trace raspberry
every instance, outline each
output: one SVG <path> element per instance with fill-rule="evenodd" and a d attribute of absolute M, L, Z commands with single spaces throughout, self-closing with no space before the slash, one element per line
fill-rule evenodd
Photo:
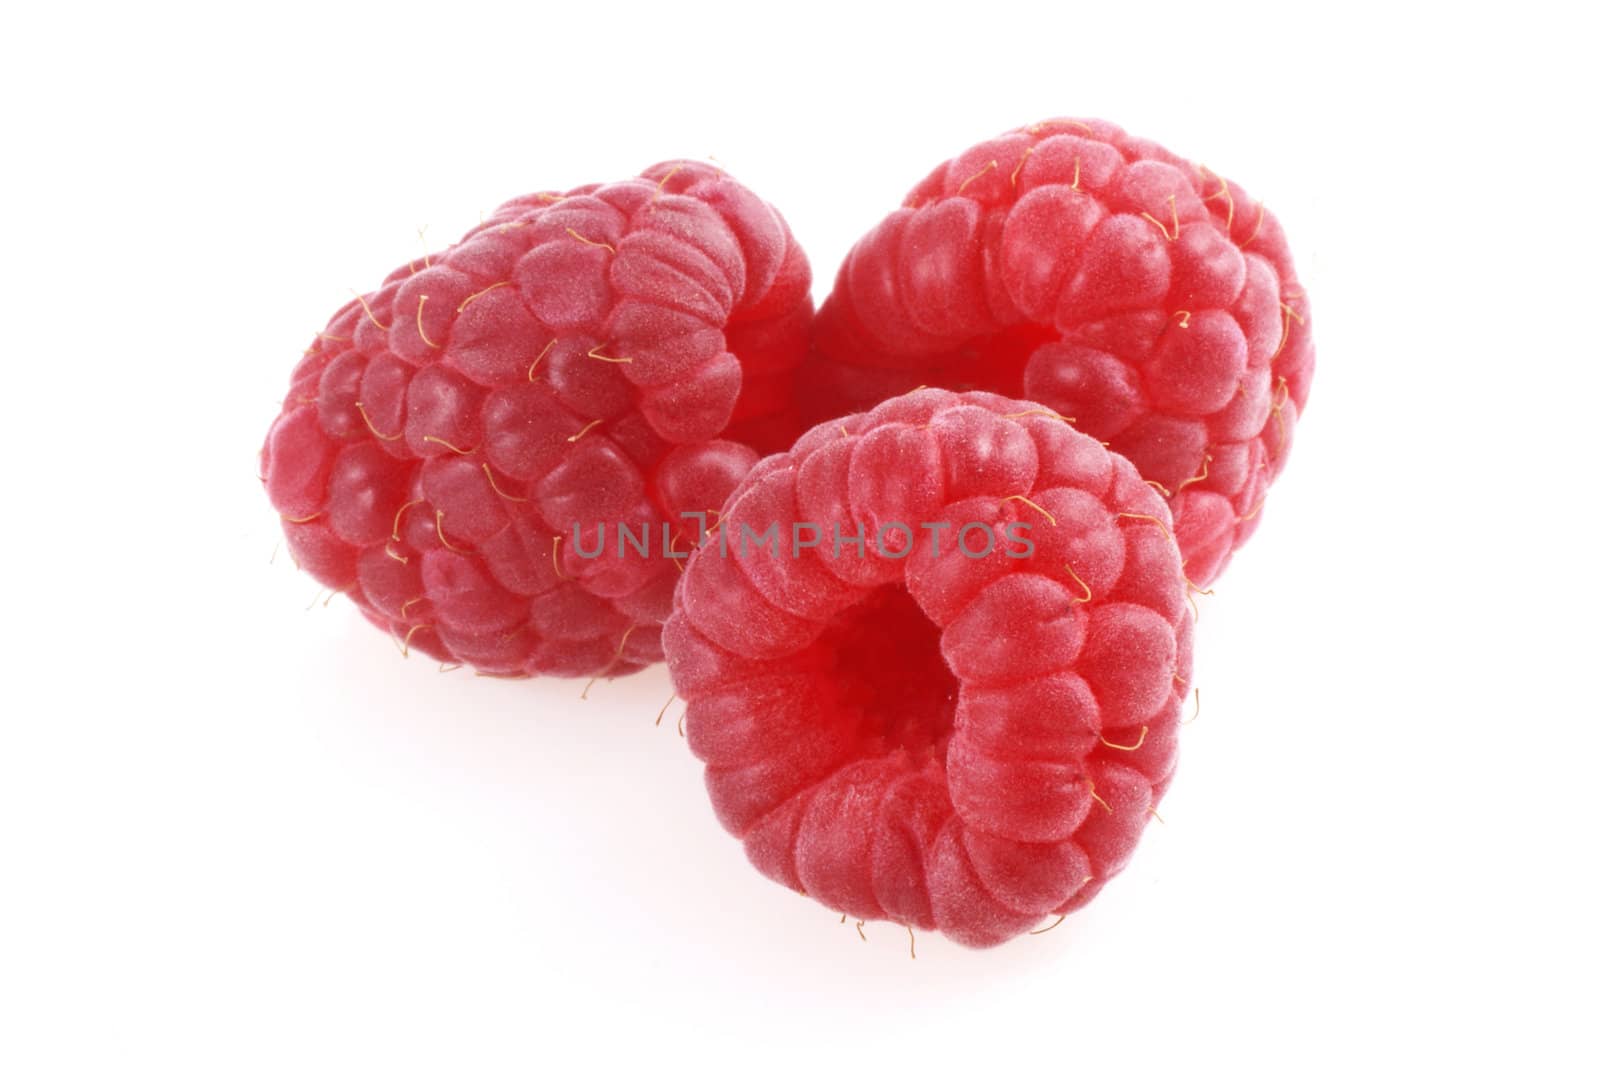
<path fill-rule="evenodd" d="M 1190 578 L 1207 584 L 1257 525 L 1268 486 L 1285 464 L 1298 414 L 1305 404 L 1314 362 L 1309 310 L 1277 220 L 1236 184 L 1106 122 L 1057 119 L 984 142 L 936 168 L 895 211 L 853 247 L 817 317 L 814 357 L 802 382 L 802 408 L 815 420 L 869 406 L 920 384 L 989 390 L 1046 403 L 1129 459 L 1167 494 Z"/>
<path fill-rule="evenodd" d="M 680 512 L 716 508 L 786 419 L 794 368 L 804 356 L 812 312 L 808 263 L 777 212 L 718 170 L 688 161 L 651 167 L 639 179 L 511 200 L 449 250 L 398 268 L 379 289 L 338 310 L 301 360 L 263 451 L 263 479 L 296 561 L 326 586 L 347 593 L 367 617 L 409 647 L 495 675 L 616 676 L 660 659 L 660 630 L 681 565 L 662 552 L 682 535 Z M 648 531 L 647 554 L 579 556 L 572 536 L 621 523 Z"/>
<path fill-rule="evenodd" d="M 1089 901 L 1124 865 L 1174 770 L 1179 709 L 1188 690 L 1192 635 L 1183 576 L 1164 504 L 1131 465 L 1036 404 L 928 388 L 814 428 L 787 452 L 760 460 L 728 499 L 716 536 L 691 558 L 663 637 L 691 748 L 703 762 L 714 810 L 763 874 L 839 912 L 944 932 L 966 945 L 993 945 Z M 1027 555 L 1014 540 L 984 556 L 992 533 L 1019 533 L 1034 546 Z M 863 551 L 834 540 L 868 532 Z M 771 527 L 774 540 L 761 549 L 749 541 Z"/>

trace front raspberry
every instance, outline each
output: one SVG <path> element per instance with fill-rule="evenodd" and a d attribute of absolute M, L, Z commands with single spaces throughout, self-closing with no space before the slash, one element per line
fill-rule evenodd
<path fill-rule="evenodd" d="M 1107 123 L 1061 119 L 1040 123 L 979 145 L 936 168 L 893 213 L 853 248 L 816 320 L 816 353 L 804 383 L 806 412 L 817 420 L 866 407 L 918 385 L 992 390 L 1045 403 L 1076 421 L 1078 429 L 1110 444 L 1168 496 L 1189 576 L 1202 585 L 1218 574 L 1258 522 L 1267 489 L 1286 461 L 1298 415 L 1305 404 L 1314 362 L 1309 309 L 1276 218 L 1235 183 Z"/>
<path fill-rule="evenodd" d="M 712 537 L 693 555 L 663 638 L 676 690 L 687 701 L 686 728 L 718 816 L 762 873 L 836 911 L 944 932 L 966 945 L 993 945 L 1089 901 L 1126 863 L 1174 771 L 1178 712 L 1188 689 L 1192 634 L 1183 575 L 1165 504 L 1129 463 L 1036 404 L 929 388 L 810 430 L 788 452 L 760 460 L 734 492 Z"/>
<path fill-rule="evenodd" d="M 348 595 L 369 619 L 410 648 L 497 675 L 615 676 L 660 659 L 660 630 L 681 565 L 667 554 L 697 532 L 681 513 L 713 510 L 788 421 L 794 369 L 805 354 L 812 311 L 808 262 L 776 211 L 717 169 L 686 161 L 652 167 L 635 180 L 513 199 L 447 251 L 406 265 L 335 314 L 292 374 L 290 390 L 263 449 L 263 479 L 296 561 L 325 585 Z M 644 541 L 618 547 L 620 526 Z M 605 531 L 614 537 L 603 553 L 591 553 Z"/>

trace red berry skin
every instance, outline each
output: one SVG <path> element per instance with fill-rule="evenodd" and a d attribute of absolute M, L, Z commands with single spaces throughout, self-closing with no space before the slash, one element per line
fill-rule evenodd
<path fill-rule="evenodd" d="M 1056 119 L 1004 134 L 938 166 L 893 213 L 853 247 L 816 319 L 813 356 L 801 380 L 801 411 L 813 421 L 855 411 L 919 385 L 990 390 L 1045 403 L 1129 459 L 1167 494 L 1190 579 L 1207 585 L 1257 526 L 1268 486 L 1282 472 L 1315 365 L 1308 306 L 1277 219 L 1238 185 L 1103 121 Z"/>
<path fill-rule="evenodd" d="M 324 584 L 351 597 L 367 618 L 409 648 L 492 675 L 618 676 L 661 659 L 660 632 L 682 562 L 663 553 L 663 522 L 681 554 L 699 531 L 681 512 L 715 510 L 758 456 L 789 434 L 794 373 L 806 353 L 812 313 L 809 264 L 778 213 L 719 169 L 675 160 L 657 165 L 633 180 L 511 200 L 450 249 L 397 268 L 380 287 L 337 311 L 301 359 L 262 453 L 262 477 L 297 563 Z M 618 522 L 650 531 L 648 554 L 616 551 Z M 583 557 L 573 548 L 575 525 L 591 549 L 602 524 L 609 540 L 599 557 Z"/>
<path fill-rule="evenodd" d="M 696 551 L 677 590 L 663 641 L 692 751 L 706 763 L 705 779 L 715 812 L 760 872 L 838 912 L 940 931 L 969 946 L 992 946 L 1034 927 L 1048 915 L 1082 907 L 1125 865 L 1175 769 L 1178 716 L 1189 687 L 1193 631 L 1167 506 L 1130 464 L 1036 403 L 928 388 L 813 428 L 784 453 L 761 459 L 729 497 L 721 524 L 733 541 L 778 525 L 777 552 L 712 540 Z M 1027 523 L 1032 554 L 980 553 L 984 541 L 970 535 L 971 555 L 951 552 L 955 532 L 979 522 L 997 531 Z M 873 528 L 903 522 L 916 537 L 833 551 L 832 524 L 853 535 L 856 521 Z M 929 536 L 943 522 L 946 542 L 937 554 Z M 820 546 L 797 524 L 821 525 Z"/>

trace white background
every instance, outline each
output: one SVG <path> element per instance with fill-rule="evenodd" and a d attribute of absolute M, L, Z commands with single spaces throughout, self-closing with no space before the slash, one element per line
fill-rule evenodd
<path fill-rule="evenodd" d="M 4 96 L 5 626 L 9 643 L 0 762 L 0 1065 L 28 1067 L 399 1067 L 920 1065 L 1004 1066 L 1595 1066 L 1595 470 L 1597 177 L 1592 36 L 1527 2 L 1490 21 L 1459 4 L 1414 14 L 1401 6 L 1050 5 L 698 7 L 654 5 L 377 6 L 364 10 L 144 6 L 13 11 L 0 52 Z M 933 164 L 1000 130 L 1056 114 L 1106 117 L 1212 167 L 1262 196 L 1286 225 L 1315 309 L 1320 363 L 1294 455 L 1257 535 L 1202 606 L 1196 679 L 1204 697 L 1173 789 L 1128 873 L 1054 932 L 976 953 L 877 923 L 864 933 L 757 876 L 714 820 L 671 711 L 652 725 L 671 688 L 662 668 L 614 683 L 487 681 L 410 658 L 290 565 L 255 477 L 255 454 L 298 354 L 332 309 L 419 251 L 418 226 L 435 251 L 512 194 L 627 176 L 663 157 L 709 154 L 781 208 L 813 258 L 821 298 L 844 251 Z"/>

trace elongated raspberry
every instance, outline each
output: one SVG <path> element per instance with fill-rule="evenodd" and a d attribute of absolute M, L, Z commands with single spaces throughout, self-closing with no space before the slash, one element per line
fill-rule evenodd
<path fill-rule="evenodd" d="M 1078 429 L 1107 442 L 1172 497 L 1170 504 L 1189 576 L 1202 585 L 1218 574 L 1258 523 L 1268 486 L 1283 468 L 1313 372 L 1310 311 L 1277 219 L 1235 183 L 1103 121 L 1046 121 L 981 144 L 938 166 L 891 215 L 853 247 L 817 317 L 814 358 L 802 379 L 803 411 L 816 420 L 863 408 L 920 384 L 992 390 L 1043 402 L 1075 420 Z"/>
<path fill-rule="evenodd" d="M 1125 864 L 1175 768 L 1178 712 L 1188 689 L 1192 630 L 1167 507 L 1129 463 L 1036 404 L 929 388 L 809 430 L 788 452 L 762 459 L 731 495 L 715 537 L 695 553 L 677 592 L 663 640 L 676 690 L 685 700 L 688 743 L 702 761 L 713 808 L 763 874 L 840 912 L 944 932 L 966 945 L 993 945 L 1090 900 Z"/>
<path fill-rule="evenodd" d="M 714 510 L 754 461 L 776 421 L 787 421 L 794 368 L 804 356 L 812 312 L 807 261 L 777 212 L 719 170 L 692 162 L 667 162 L 630 181 L 513 199 L 445 252 L 403 265 L 378 289 L 339 309 L 306 352 L 263 449 L 263 479 L 297 562 L 407 646 L 496 675 L 616 676 L 660 659 L 660 631 L 682 563 L 666 555 L 699 531 L 681 512 Z M 626 525 L 635 542 L 623 547 L 618 525 Z M 612 541 L 593 554 L 604 532 Z"/>

